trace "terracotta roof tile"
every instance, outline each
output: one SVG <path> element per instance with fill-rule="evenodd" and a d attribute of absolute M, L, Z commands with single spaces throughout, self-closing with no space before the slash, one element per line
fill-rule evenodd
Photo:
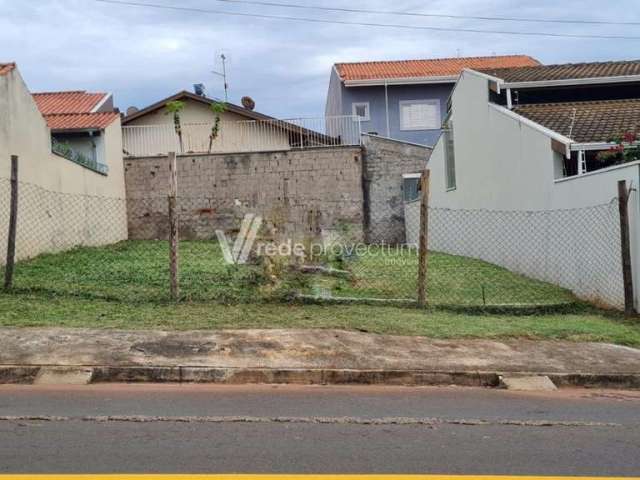
<path fill-rule="evenodd" d="M 54 114 L 89 113 L 109 94 L 103 93 L 89 93 L 85 91 L 67 91 L 63 92 L 52 92 L 34 93 L 33 97 L 39 109 L 43 115 Z"/>
<path fill-rule="evenodd" d="M 13 70 L 16 66 L 16 64 L 14 63 L 0 63 L 0 76 L 4 75 L 8 73 Z"/>
<path fill-rule="evenodd" d="M 464 68 L 481 69 L 539 65 L 538 61 L 527 55 L 510 55 L 508 56 L 473 57 L 390 61 L 383 61 L 352 63 L 336 63 L 336 68 L 342 80 L 364 80 L 424 77 L 458 76 Z"/>
<path fill-rule="evenodd" d="M 102 112 L 100 113 L 68 114 L 58 114 L 44 115 L 47 124 L 51 130 L 71 130 L 94 129 L 104 129 L 119 117 L 118 112 Z"/>
<path fill-rule="evenodd" d="M 483 72 L 497 77 L 503 79 L 506 83 L 523 82 L 594 78 L 611 77 L 633 75 L 640 75 L 640 60 L 632 61 L 615 61 L 569 64 L 526 66 L 518 68 L 502 69 L 482 69 Z"/>
<path fill-rule="evenodd" d="M 593 101 L 522 105 L 512 109 L 517 113 L 531 120 L 580 143 L 601 142 L 606 142 L 629 131 L 638 131 L 640 127 L 640 99 L 625 99 L 619 100 Z"/>

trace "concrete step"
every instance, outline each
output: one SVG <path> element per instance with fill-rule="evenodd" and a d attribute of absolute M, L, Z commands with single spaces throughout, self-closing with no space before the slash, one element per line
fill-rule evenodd
<path fill-rule="evenodd" d="M 85 367 L 42 367 L 36 376 L 33 383 L 39 385 L 85 385 L 90 383 L 93 375 L 93 369 Z"/>
<path fill-rule="evenodd" d="M 504 375 L 500 377 L 500 386 L 509 390 L 520 391 L 554 391 L 558 389 L 548 376 L 516 376 Z"/>

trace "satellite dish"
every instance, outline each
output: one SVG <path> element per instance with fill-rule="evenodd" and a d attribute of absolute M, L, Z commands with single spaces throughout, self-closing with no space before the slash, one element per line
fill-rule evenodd
<path fill-rule="evenodd" d="M 134 114 L 138 112 L 139 110 L 138 108 L 134 106 L 129 106 L 126 111 L 126 115 L 129 116 Z"/>
<path fill-rule="evenodd" d="M 194 91 L 195 94 L 199 96 L 205 96 L 205 88 L 204 84 L 200 83 L 193 85 Z"/>
<path fill-rule="evenodd" d="M 247 96 L 243 96 L 241 99 L 241 103 L 244 108 L 250 110 L 254 110 L 255 106 L 255 102 L 251 97 Z"/>

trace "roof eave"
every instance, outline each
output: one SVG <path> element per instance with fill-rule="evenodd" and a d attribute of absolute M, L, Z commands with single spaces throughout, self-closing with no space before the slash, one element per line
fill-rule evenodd
<path fill-rule="evenodd" d="M 455 83 L 459 75 L 447 75 L 445 76 L 435 76 L 413 77 L 383 78 L 346 80 L 342 80 L 345 87 L 379 86 L 390 85 L 401 85 L 424 84 L 432 84 Z"/>
<path fill-rule="evenodd" d="M 54 128 L 50 130 L 52 134 L 61 133 L 88 133 L 98 131 L 103 132 L 106 127 L 84 127 L 82 128 Z"/>
<path fill-rule="evenodd" d="M 629 75 L 627 76 L 597 77 L 578 79 L 570 79 L 548 80 L 540 81 L 504 82 L 504 88 L 511 88 L 515 89 L 520 88 L 536 88 L 543 87 L 566 86 L 592 85 L 597 84 L 626 83 L 640 82 L 640 75 Z"/>
<path fill-rule="evenodd" d="M 613 142 L 581 142 L 579 143 L 574 143 L 570 146 L 572 151 L 607 150 L 620 144 Z M 632 145 L 632 147 L 640 145 L 640 144 L 636 143 Z"/>

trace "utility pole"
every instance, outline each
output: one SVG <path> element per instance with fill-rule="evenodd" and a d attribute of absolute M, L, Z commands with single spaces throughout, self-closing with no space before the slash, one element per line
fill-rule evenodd
<path fill-rule="evenodd" d="M 222 64 L 222 72 L 219 72 L 214 70 L 212 73 L 219 76 L 223 78 L 224 85 L 224 89 L 225 103 L 229 102 L 228 101 L 228 86 L 226 74 L 226 57 L 223 52 L 220 56 Z"/>

